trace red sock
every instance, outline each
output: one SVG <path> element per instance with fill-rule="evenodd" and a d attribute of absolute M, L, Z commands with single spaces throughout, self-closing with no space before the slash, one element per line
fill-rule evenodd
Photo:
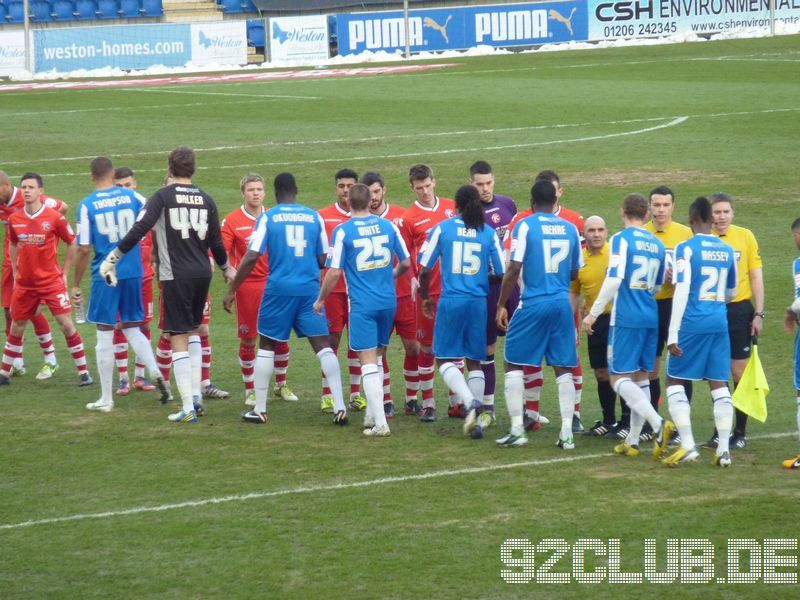
<path fill-rule="evenodd" d="M 406 354 L 404 360 L 404 373 L 406 402 L 416 400 L 420 384 L 418 360 L 418 356 L 413 356 Z"/>
<path fill-rule="evenodd" d="M 75 333 L 66 338 L 66 342 L 68 350 L 72 356 L 79 373 L 80 374 L 88 373 L 88 369 L 86 359 L 83 342 L 78 330 Z"/>
<path fill-rule="evenodd" d="M 201 336 L 200 339 L 202 352 L 201 375 L 201 384 L 204 388 L 210 385 L 211 349 L 210 340 L 208 336 Z"/>
<path fill-rule="evenodd" d="M 23 343 L 22 337 L 11 335 L 10 332 L 7 336 L 7 340 L 4 349 L 2 361 L 2 365 L 0 365 L 0 374 L 8 378 L 12 369 L 13 361 L 18 358 L 22 357 Z"/>
<path fill-rule="evenodd" d="M 391 386 L 391 378 L 390 367 L 388 361 L 388 356 L 384 356 L 382 359 L 383 371 L 383 399 L 384 403 L 392 403 Z"/>
<path fill-rule="evenodd" d="M 275 346 L 274 363 L 275 382 L 277 388 L 286 385 L 287 374 L 290 351 L 289 346 L 287 342 L 277 342 Z"/>
<path fill-rule="evenodd" d="M 525 399 L 525 409 L 528 411 L 534 411 L 538 413 L 539 409 L 539 402 L 538 395 L 541 391 L 543 383 L 543 375 L 541 367 L 533 367 L 525 366 L 523 369 L 523 374 L 525 390 L 526 395 L 533 393 L 537 399 Z"/>
<path fill-rule="evenodd" d="M 361 367 L 357 353 L 348 347 L 347 354 L 347 359 L 349 375 L 350 389 L 350 395 L 358 394 L 360 393 Z"/>
<path fill-rule="evenodd" d="M 41 349 L 45 358 L 46 362 L 54 362 L 55 354 L 55 348 L 52 341 L 52 335 L 50 325 L 47 319 L 42 313 L 38 313 L 31 319 L 35 334 L 37 337 Z M 47 360 L 49 357 L 51 361 Z"/>
<path fill-rule="evenodd" d="M 418 362 L 419 377 L 420 389 L 422 393 L 423 406 L 431 406 L 435 403 L 433 398 L 434 372 L 434 356 L 422 350 L 419 355 Z"/>
<path fill-rule="evenodd" d="M 172 361 L 172 352 L 171 341 L 169 337 L 162 334 L 159 339 L 156 352 L 156 360 L 159 370 L 167 383 L 170 379 L 170 373 Z"/>
<path fill-rule="evenodd" d="M 256 347 L 242 343 L 240 343 L 239 350 L 239 362 L 241 369 L 242 376 L 246 393 L 254 389 L 254 367 L 256 355 Z"/>
<path fill-rule="evenodd" d="M 129 381 L 128 366 L 128 345 L 127 340 L 122 331 L 118 329 L 114 329 L 113 339 L 115 362 L 119 375 L 119 379 L 122 381 Z"/>

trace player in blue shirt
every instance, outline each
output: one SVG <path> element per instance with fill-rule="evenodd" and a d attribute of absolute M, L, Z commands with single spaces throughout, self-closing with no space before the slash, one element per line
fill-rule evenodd
<path fill-rule="evenodd" d="M 483 429 L 492 423 L 493 412 L 487 411 L 483 418 L 483 405 L 485 378 L 481 363 L 486 357 L 486 328 L 475 325 L 486 323 L 490 273 L 500 275 L 505 271 L 504 252 L 494 229 L 485 225 L 480 194 L 472 185 L 461 187 L 454 196 L 458 216 L 443 221 L 430 231 L 419 258 L 419 263 L 422 268 L 420 275 L 420 293 L 423 313 L 434 320 L 433 351 L 443 380 L 456 395 L 460 404 L 468 411 L 463 431 L 477 438 L 482 437 Z M 429 295 L 431 271 L 438 259 L 441 263 L 442 292 L 434 315 L 434 307 Z M 466 359 L 468 374 L 467 381 L 453 360 Z"/>
<path fill-rule="evenodd" d="M 393 223 L 370 213 L 371 189 L 363 184 L 355 184 L 348 190 L 351 218 L 335 228 L 327 264 L 328 270 L 313 308 L 321 316 L 326 300 L 344 273 L 349 301 L 349 347 L 358 354 L 367 404 L 363 434 L 372 437 L 385 437 L 391 435 L 383 407 L 383 372 L 379 364 L 379 354 L 385 356 L 394 322 L 396 307 L 395 279 L 405 273 L 411 264 L 408 251 L 399 231 Z M 394 266 L 393 254 L 398 264 Z"/>
<path fill-rule="evenodd" d="M 268 387 L 273 373 L 276 341 L 288 341 L 292 328 L 299 337 L 307 337 L 319 360 L 334 397 L 334 424 L 347 425 L 347 412 L 343 401 L 340 366 L 330 346 L 327 320 L 313 311 L 313 303 L 319 291 L 319 270 L 323 265 L 328 249 L 328 241 L 323 222 L 316 211 L 296 202 L 297 188 L 294 176 L 289 173 L 280 173 L 275 177 L 274 186 L 277 206 L 261 214 L 254 227 L 252 238 L 223 302 L 226 311 L 231 312 L 236 290 L 249 275 L 261 254 L 268 253 L 269 274 L 259 310 L 258 329 L 260 338 L 254 371 L 254 387 L 256 403 L 252 410 L 245 411 L 242 416 L 245 421 L 257 424 L 267 423 L 267 407 Z"/>
<path fill-rule="evenodd" d="M 793 333 L 800 317 L 800 258 L 796 258 L 793 262 L 794 296 L 794 302 L 786 309 L 784 327 L 787 333 Z M 796 416 L 798 431 L 800 433 L 800 331 L 795 336 L 794 361 L 794 387 L 796 391 L 797 403 L 797 411 Z M 792 223 L 792 232 L 796 246 L 800 250 L 800 217 Z M 783 466 L 788 469 L 800 469 L 800 453 L 794 457 L 783 461 Z"/>
<path fill-rule="evenodd" d="M 87 409 L 110 413 L 114 406 L 112 391 L 114 364 L 113 331 L 118 322 L 128 342 L 144 363 L 162 393 L 161 402 L 167 402 L 171 397 L 165 381 L 158 369 L 151 345 L 139 328 L 145 317 L 142 293 L 142 263 L 138 244 L 117 262 L 117 286 L 109 286 L 99 272 L 100 264 L 132 227 L 143 205 L 136 192 L 114 185 L 114 168 L 111 160 L 105 157 L 98 157 L 91 161 L 91 174 L 96 190 L 82 201 L 78 208 L 78 256 L 76 261 L 72 293 L 73 298 L 80 297 L 80 283 L 89 260 L 89 254 L 94 248 L 94 257 L 91 265 L 92 281 L 87 320 L 97 326 L 97 344 L 95 350 L 102 398 L 86 405 Z"/>
<path fill-rule="evenodd" d="M 721 435 L 713 464 L 723 467 L 730 466 L 729 439 L 733 417 L 733 408 L 728 383 L 730 375 L 730 343 L 727 327 L 727 303 L 735 297 L 737 288 L 737 272 L 733 248 L 712 234 L 712 208 L 707 198 L 699 197 L 689 207 L 689 223 L 695 235 L 675 248 L 675 265 L 673 276 L 675 290 L 667 343 L 670 354 L 667 366 L 667 393 L 670 414 L 680 434 L 681 447 L 662 461 L 672 466 L 693 461 L 700 457 L 695 447 L 690 418 L 690 403 L 685 390 L 685 382 L 706 379 L 709 384 L 716 427 Z"/>
<path fill-rule="evenodd" d="M 609 264 L 603 284 L 596 300 L 583 322 L 583 327 L 590 334 L 594 333 L 592 327 L 607 304 L 613 298 L 608 347 L 608 368 L 612 384 L 631 409 L 631 426 L 627 439 L 613 449 L 616 453 L 632 457 L 639 454 L 639 439 L 645 420 L 649 423 L 655 435 L 654 459 L 660 459 L 665 451 L 674 427 L 672 423 L 661 418 L 650 403 L 648 374 L 653 369 L 657 348 L 658 326 L 658 312 L 654 294 L 663 282 L 665 266 L 665 250 L 661 242 L 643 227 L 648 211 L 648 201 L 640 194 L 629 194 L 623 201 L 622 218 L 625 229 L 611 237 Z"/>
<path fill-rule="evenodd" d="M 531 192 L 531 204 L 534 214 L 518 222 L 512 234 L 510 263 L 503 281 L 497 307 L 496 320 L 501 330 L 507 330 L 505 356 L 505 396 L 511 423 L 510 433 L 497 440 L 498 445 L 512 447 L 527 444 L 523 423 L 523 366 L 541 367 L 543 357 L 555 370 L 562 424 L 557 445 L 564 449 L 574 449 L 572 432 L 575 398 L 575 388 L 570 368 L 578 364 L 573 315 L 569 299 L 570 282 L 583 264 L 578 231 L 572 224 L 552 214 L 557 201 L 556 188 L 550 181 L 542 180 L 534 183 Z M 522 271 L 523 287 L 521 301 L 509 323 L 506 303 Z"/>

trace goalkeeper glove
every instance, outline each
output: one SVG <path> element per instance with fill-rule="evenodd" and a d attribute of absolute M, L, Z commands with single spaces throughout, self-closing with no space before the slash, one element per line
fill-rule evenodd
<path fill-rule="evenodd" d="M 113 287 L 116 286 L 118 281 L 116 275 L 116 265 L 122 256 L 117 249 L 115 249 L 108 254 L 99 267 L 99 273 L 105 280 L 107 284 Z"/>

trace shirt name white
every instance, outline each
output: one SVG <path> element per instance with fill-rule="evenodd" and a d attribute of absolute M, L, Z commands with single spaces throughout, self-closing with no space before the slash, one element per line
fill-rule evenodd
<path fill-rule="evenodd" d="M 357 228 L 359 235 L 364 236 L 371 236 L 380 233 L 380 227 L 377 223 L 373 225 L 371 225 Z"/>

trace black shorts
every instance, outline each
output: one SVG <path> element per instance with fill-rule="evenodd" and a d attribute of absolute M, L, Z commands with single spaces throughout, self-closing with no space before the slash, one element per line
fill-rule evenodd
<path fill-rule="evenodd" d="M 501 287 L 501 281 L 496 283 L 490 283 L 489 288 L 489 292 L 486 299 L 487 305 L 487 326 L 486 330 L 487 336 L 487 346 L 495 344 L 497 340 L 498 336 L 505 336 L 504 332 L 500 331 L 496 324 L 496 313 Z M 518 305 L 520 298 L 520 289 L 518 285 L 515 285 L 507 300 L 506 305 L 509 321 Z"/>
<path fill-rule="evenodd" d="M 750 331 L 755 312 L 753 304 L 750 300 L 746 300 L 727 304 L 727 310 L 728 330 L 730 342 L 731 358 L 735 360 L 740 359 L 746 359 L 750 357 L 752 341 Z"/>
<path fill-rule="evenodd" d="M 199 327 L 203 319 L 203 312 L 211 281 L 210 278 L 196 278 L 171 280 L 162 282 L 162 289 L 163 331 L 172 334 L 180 334 L 192 331 Z"/>
<path fill-rule="evenodd" d="M 608 367 L 607 356 L 607 352 L 610 318 L 610 314 L 603 314 L 598 317 L 593 326 L 594 333 L 587 336 L 587 346 L 590 365 L 592 369 L 605 369 Z"/>
<path fill-rule="evenodd" d="M 664 298 L 666 299 L 657 300 L 658 320 L 658 330 L 657 353 L 658 357 L 662 356 L 669 334 L 669 328 L 673 302 L 673 298 Z"/>

